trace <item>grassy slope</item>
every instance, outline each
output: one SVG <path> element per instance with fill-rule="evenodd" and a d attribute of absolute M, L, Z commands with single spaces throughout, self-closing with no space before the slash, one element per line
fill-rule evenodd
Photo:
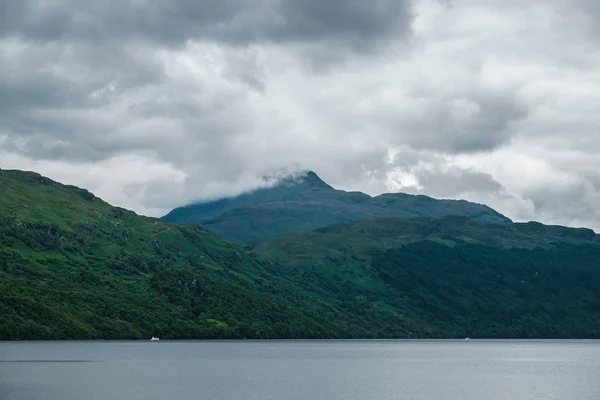
<path fill-rule="evenodd" d="M 232 198 L 193 205 L 176 209 L 162 219 L 173 223 L 196 222 L 202 223 L 208 230 L 228 240 L 245 243 L 257 243 L 274 239 L 288 234 L 308 232 L 328 225 L 384 218 L 439 217 L 454 215 L 467 216 L 475 220 L 509 225 L 510 220 L 486 206 L 465 201 L 445 200 L 438 200 L 425 196 L 417 196 L 399 193 L 371 197 L 363 193 L 336 190 L 322 181 L 316 174 L 311 173 L 299 180 L 287 180 L 272 188 L 261 189 Z"/>
<path fill-rule="evenodd" d="M 488 337 L 600 337 L 600 241 L 592 230 L 545 226 L 537 223 L 504 225 L 479 223 L 465 218 L 421 219 L 406 220 L 386 219 L 329 227 L 305 234 L 288 236 L 258 245 L 256 252 L 282 265 L 295 281 L 320 291 L 322 298 L 337 302 L 340 309 L 352 309 L 358 306 L 372 314 L 388 312 L 399 317 L 406 329 L 395 334 L 419 337 L 427 336 L 444 337 L 483 336 Z"/>
<path fill-rule="evenodd" d="M 254 251 L 218 239 L 197 225 L 172 225 L 111 206 L 83 190 L 64 186 L 32 173 L 1 171 L 0 178 L 0 339 L 83 338 L 146 338 L 152 335 L 175 338 L 235 338 L 442 337 L 600 337 L 600 275 L 597 270 L 600 253 L 597 236 L 590 230 L 549 227 L 534 223 L 502 225 L 479 223 L 466 218 L 420 219 L 405 220 L 389 219 L 326 227 L 311 233 L 289 236 L 256 246 Z"/>
<path fill-rule="evenodd" d="M 0 339 L 65 338 L 142 338 L 154 335 L 183 338 L 300 337 L 347 337 L 372 335 L 366 329 L 352 325 L 348 318 L 333 314 L 330 307 L 297 288 L 278 274 L 277 269 L 241 248 L 216 238 L 197 225 L 175 226 L 111 206 L 84 190 L 58 184 L 36 174 L 5 170 L 0 172 L 0 329 Z"/>

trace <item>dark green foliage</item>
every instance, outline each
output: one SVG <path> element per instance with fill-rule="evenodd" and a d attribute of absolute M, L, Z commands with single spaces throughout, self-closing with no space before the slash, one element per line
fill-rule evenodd
<path fill-rule="evenodd" d="M 380 220 L 328 227 L 306 234 L 289 236 L 256 246 L 256 250 L 265 257 L 277 261 L 296 282 L 318 292 L 322 298 L 355 315 L 365 309 L 364 317 L 381 337 L 443 337 L 532 338 L 600 338 L 600 242 L 592 230 L 549 226 L 534 223 L 505 225 L 479 223 L 465 218 L 419 219 L 406 220 Z M 386 315 L 396 318 L 395 323 L 386 325 Z"/>
<path fill-rule="evenodd" d="M 600 244 L 594 231 L 536 224 L 489 224 L 462 217 L 371 220 L 354 224 L 329 226 L 304 234 L 288 236 L 252 247 L 232 245 L 216 237 L 197 224 L 173 225 L 110 206 L 86 191 L 62 185 L 35 174 L 1 170 L 0 181 L 0 339 L 131 339 L 158 336 L 165 338 L 313 338 L 480 337 L 600 338 Z M 361 194 L 352 198 L 357 204 L 366 200 Z"/>
<path fill-rule="evenodd" d="M 395 291 L 402 294 L 436 329 L 437 335 L 456 337 L 467 336 L 517 338 L 568 338 L 573 337 L 600 338 L 600 245 L 560 245 L 554 249 L 504 249 L 481 245 L 463 245 L 452 248 L 433 242 L 420 242 L 409 245 L 402 249 L 390 250 L 374 258 L 373 265 L 380 278 Z"/>
<path fill-rule="evenodd" d="M 330 306 L 316 300 L 280 275 L 277 268 L 243 249 L 225 242 L 209 234 L 198 225 L 172 226 L 158 220 L 136 216 L 133 212 L 111 207 L 85 190 L 64 186 L 36 174 L 3 170 L 0 179 L 0 330 L 0 339 L 120 339 L 146 338 L 155 335 L 165 338 L 240 338 L 359 337 L 371 335 L 368 330 L 353 323 L 350 319 L 335 315 Z"/>
<path fill-rule="evenodd" d="M 361 192 L 347 192 L 333 189 L 312 172 L 308 172 L 304 177 L 285 179 L 276 186 L 258 190 L 235 197 L 177 208 L 162 219 L 174 223 L 183 223 L 194 222 L 201 223 L 210 231 L 225 239 L 245 243 L 257 243 L 270 240 L 289 234 L 306 232 L 329 225 L 382 218 L 441 217 L 454 215 L 465 216 L 478 221 L 502 224 L 510 224 L 509 219 L 486 206 L 463 201 L 445 200 L 438 200 L 422 195 L 417 196 L 399 193 L 371 197 Z"/>

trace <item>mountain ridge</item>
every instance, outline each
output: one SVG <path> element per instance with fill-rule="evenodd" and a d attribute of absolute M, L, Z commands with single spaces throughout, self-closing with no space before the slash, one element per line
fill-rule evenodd
<path fill-rule="evenodd" d="M 456 216 L 436 218 L 380 219 L 327 226 L 311 232 L 285 236 L 253 246 L 240 246 L 220 239 L 197 224 L 175 225 L 109 205 L 85 189 L 60 184 L 35 173 L 0 170 L 0 340 L 53 339 L 141 339 L 153 336 L 170 339 L 425 338 L 600 338 L 600 275 L 598 269 L 600 246 L 598 236 L 592 230 L 547 226 L 538 223 L 494 224 Z"/>
<path fill-rule="evenodd" d="M 485 205 L 459 200 L 439 200 L 423 195 L 412 195 L 404 193 L 389 193 L 373 196 L 357 191 L 350 192 L 336 189 L 326 183 L 313 171 L 307 171 L 304 175 L 281 179 L 277 184 L 247 192 L 236 196 L 197 203 L 175 209 L 161 218 L 168 222 L 175 223 L 200 222 L 210 231 L 228 240 L 252 244 L 273 239 L 287 234 L 307 232 L 327 225 L 381 218 L 401 217 L 405 218 L 422 216 L 429 217 L 438 217 L 450 215 L 465 215 L 477 220 L 504 224 L 511 223 L 510 219 Z"/>
<path fill-rule="evenodd" d="M 330 306 L 313 300 L 291 282 L 279 276 L 274 267 L 241 247 L 224 241 L 209 233 L 197 224 L 171 225 L 155 218 L 140 216 L 131 211 L 111 206 L 85 189 L 58 183 L 36 173 L 13 170 L 0 170 L 0 323 L 0 340 L 51 339 L 138 339 L 156 336 L 175 339 L 337 337 L 373 337 L 374 333 L 352 322 L 348 316 L 331 316 Z M 323 315 L 329 315 L 329 320 L 322 320 Z"/>
<path fill-rule="evenodd" d="M 334 298 L 347 306 L 367 310 L 385 310 L 426 322 L 424 329 L 430 337 L 547 338 L 599 337 L 600 333 L 600 236 L 590 229 L 549 226 L 538 223 L 519 223 L 508 225 L 484 223 L 461 217 L 440 218 L 382 219 L 329 226 L 310 232 L 286 236 L 254 246 L 255 251 L 264 258 L 275 261 L 299 282 L 305 282 L 325 298 Z M 416 337 L 423 337 L 423 332 L 412 331 Z"/>

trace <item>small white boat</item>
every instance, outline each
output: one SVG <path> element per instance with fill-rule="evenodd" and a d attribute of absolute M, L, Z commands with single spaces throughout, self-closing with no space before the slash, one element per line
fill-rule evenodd
<path fill-rule="evenodd" d="M 153 337 L 149 340 L 152 341 L 159 341 L 160 339 L 156 337 Z"/>

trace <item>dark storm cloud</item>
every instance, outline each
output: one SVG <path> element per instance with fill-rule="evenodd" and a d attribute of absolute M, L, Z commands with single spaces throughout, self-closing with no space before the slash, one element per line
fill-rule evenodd
<path fill-rule="evenodd" d="M 107 134 L 115 123 L 106 109 L 121 95 L 140 90 L 149 85 L 158 86 L 165 83 L 166 78 L 163 68 L 154 57 L 155 49 L 142 46 L 112 46 L 105 44 L 86 45 L 81 43 L 37 42 L 27 42 L 11 39 L 5 41 L 0 53 L 0 130 L 10 134 L 4 146 L 9 146 L 28 156 L 51 159 L 96 160 L 116 152 L 116 147 L 102 144 L 102 136 Z"/>
<path fill-rule="evenodd" d="M 101 1 L 79 0 L 38 1 L 32 0 L 8 0 L 3 9 L 4 19 L 3 30 L 5 34 L 22 36 L 42 41 L 53 40 L 80 40 L 96 42 L 137 38 L 141 38 L 167 45 L 178 45 L 189 39 L 214 40 L 235 44 L 245 44 L 257 41 L 273 42 L 338 41 L 365 47 L 365 43 L 384 37 L 408 32 L 412 18 L 408 0 L 376 0 L 367 2 L 360 0 L 155 0 L 105 0 Z"/>
<path fill-rule="evenodd" d="M 420 184 L 423 188 L 421 192 L 440 197 L 456 197 L 462 194 L 475 191 L 485 193 L 499 193 L 504 189 L 502 185 L 494 179 L 492 175 L 478 172 L 473 170 L 469 170 L 453 167 L 449 170 L 445 171 L 435 171 L 419 170 L 415 172 L 415 176 Z"/>
<path fill-rule="evenodd" d="M 82 162 L 98 160 L 102 160 L 107 154 L 99 148 L 90 146 L 84 143 L 62 142 L 54 141 L 56 142 L 49 141 L 45 138 L 34 134 L 24 141 L 18 141 L 10 137 L 5 140 L 2 144 L 3 149 L 12 153 L 25 154 L 34 159 L 39 159 L 64 160 L 78 162 Z"/>
<path fill-rule="evenodd" d="M 279 13 L 285 22 L 282 27 L 273 31 L 275 39 L 280 35 L 293 40 L 297 38 L 308 38 L 316 40 L 327 37 L 350 39 L 357 43 L 367 43 L 379 37 L 386 37 L 391 34 L 406 33 L 409 29 L 411 17 L 409 1 L 379 0 L 370 1 L 354 0 L 331 0 L 327 1 L 317 0 L 289 0 L 281 2 Z"/>
<path fill-rule="evenodd" d="M 53 43 L 20 43 L 7 40 L 0 52 L 0 113 L 21 109 L 34 108 L 49 105 L 58 108 L 69 106 L 85 106 L 90 99 L 88 94 L 110 81 L 121 88 L 137 87 L 149 83 L 158 83 L 165 78 L 163 69 L 152 57 L 152 50 L 146 51 L 141 46 L 122 46 L 114 47 L 106 45 L 91 46 Z"/>
<path fill-rule="evenodd" d="M 495 90 L 482 86 L 469 90 L 458 88 L 451 95 L 437 94 L 434 88 L 421 88 L 411 93 L 414 104 L 409 108 L 398 112 L 392 109 L 384 109 L 379 118 L 390 131 L 395 131 L 400 144 L 407 144 L 416 149 L 435 149 L 439 151 L 451 153 L 468 153 L 493 150 L 509 142 L 515 133 L 513 125 L 525 119 L 529 113 L 528 106 L 518 98 L 514 89 Z"/>
<path fill-rule="evenodd" d="M 24 117 L 28 110 L 43 106 L 52 105 L 55 107 L 60 107 L 74 105 L 80 106 L 82 102 L 86 100 L 81 88 L 76 88 L 53 76 L 42 73 L 38 75 L 32 74 L 28 80 L 10 80 L 0 78 L 0 114 L 0 118 L 4 115 L 8 115 Z"/>
<path fill-rule="evenodd" d="M 597 207 L 598 197 L 598 191 L 590 186 L 589 182 L 582 180 L 574 180 L 574 181 L 555 186 L 551 185 L 536 185 L 524 191 L 523 196 L 532 202 L 538 215 L 545 219 L 551 216 L 560 224 L 570 224 L 578 226 L 590 226 L 590 224 L 594 224 L 593 228 L 598 229 L 596 221 L 600 220 L 600 212 Z"/>
<path fill-rule="evenodd" d="M 174 145 L 149 128 L 147 142 L 126 138 L 128 134 L 139 138 L 141 128 L 127 128 L 127 121 L 162 117 L 172 121 L 155 127 L 167 129 L 177 136 L 176 131 L 198 131 L 196 138 L 206 148 L 212 143 L 218 143 L 220 148 L 226 147 L 224 141 L 233 134 L 231 124 L 243 130 L 244 111 L 234 106 L 245 93 L 214 93 L 214 88 L 181 86 L 168 82 L 164 65 L 156 60 L 156 51 L 181 47 L 189 39 L 237 47 L 236 54 L 244 51 L 238 46 L 259 42 L 292 43 L 309 46 L 306 59 L 315 64 L 331 63 L 334 52 L 323 49 L 334 43 L 343 56 L 377 47 L 377 42 L 386 38 L 399 38 L 408 33 L 411 21 L 409 1 L 376 0 L 368 3 L 356 0 L 307 1 L 295 0 L 153 0 L 98 1 L 78 0 L 4 0 L 0 5 L 0 73 L 0 127 L 11 134 L 6 144 L 28 156 L 79 160 L 87 156 L 94 160 L 141 147 L 161 153 L 170 152 Z M 227 58 L 222 73 L 224 79 L 264 94 L 266 77 L 263 70 L 252 58 L 241 55 Z M 107 109 L 117 106 L 121 112 L 120 120 Z M 118 131 L 123 138 L 119 140 L 103 139 Z"/>
<path fill-rule="evenodd" d="M 500 92 L 487 91 L 476 93 L 465 99 L 455 99 L 450 103 L 453 111 L 439 110 L 439 136 L 447 138 L 447 150 L 454 152 L 471 152 L 491 150 L 507 142 L 515 132 L 511 130 L 511 125 L 525 118 L 528 113 L 527 106 L 521 103 L 512 91 Z"/>

